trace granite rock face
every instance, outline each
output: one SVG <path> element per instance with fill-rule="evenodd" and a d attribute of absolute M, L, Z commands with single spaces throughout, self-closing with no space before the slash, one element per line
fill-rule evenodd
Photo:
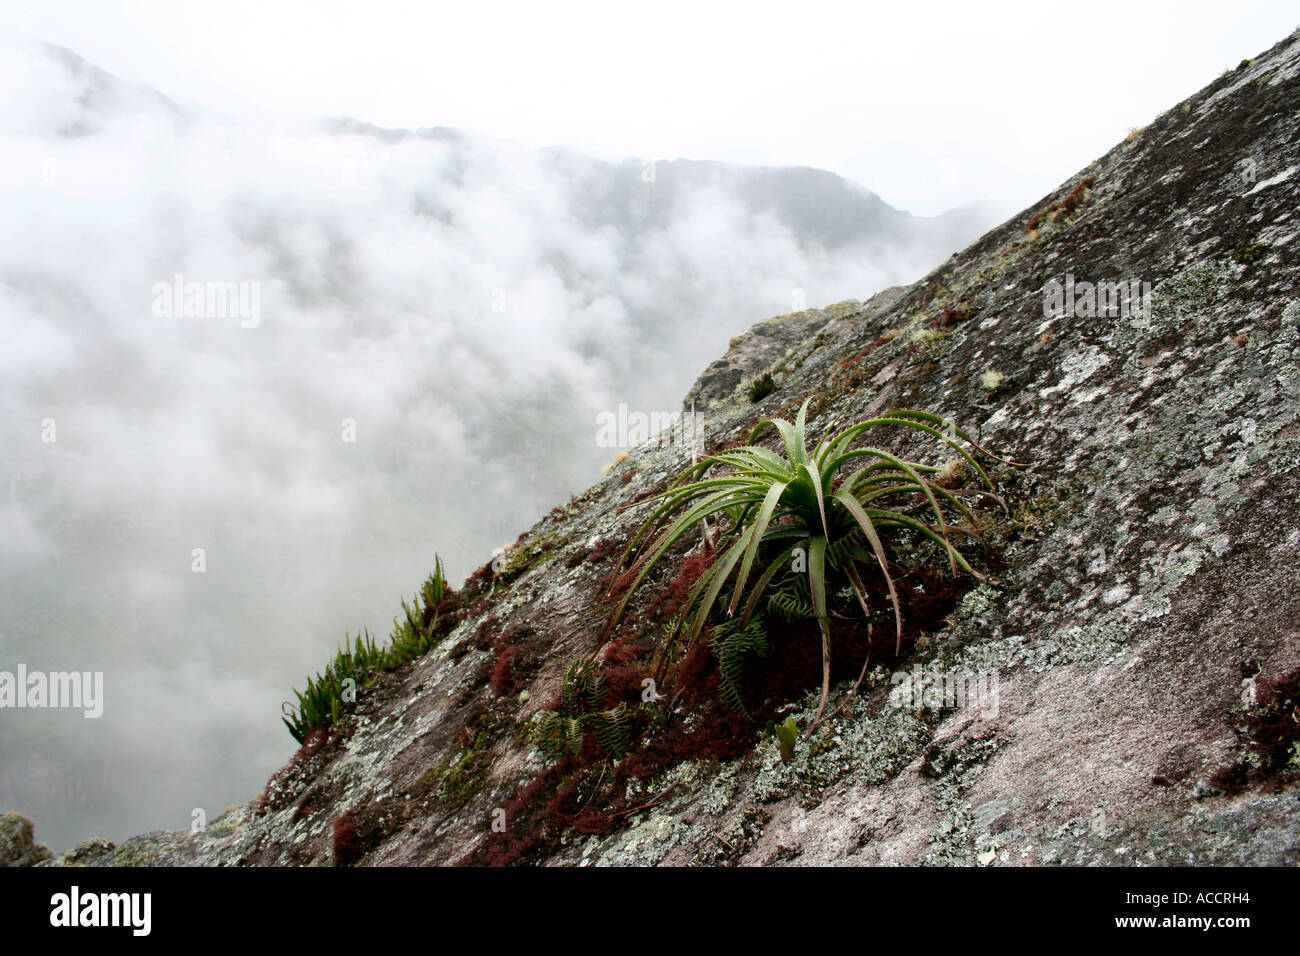
<path fill-rule="evenodd" d="M 729 758 L 662 759 L 653 776 L 639 777 L 606 760 L 583 773 L 543 757 L 526 737 L 530 719 L 558 697 L 567 667 L 596 651 L 612 606 L 602 599 L 620 550 L 650 510 L 644 500 L 691 461 L 685 442 L 658 442 L 633 450 L 602 482 L 538 522 L 496 571 L 484 568 L 459 591 L 456 629 L 424 657 L 380 678 L 330 735 L 313 738 L 256 801 L 232 809 L 200 832 L 145 834 L 99 854 L 93 864 L 432 864 L 512 862 L 543 864 L 1296 864 L 1300 859 L 1300 744 L 1285 737 L 1300 660 L 1300 38 L 1295 34 L 1156 119 L 1046 197 L 906 289 L 758 324 L 691 391 L 711 448 L 742 441 L 762 417 L 791 414 L 811 395 L 813 432 L 904 406 L 948 415 L 1001 455 L 1033 467 L 1005 472 L 1009 512 L 988 534 L 999 559 L 995 580 L 966 591 L 937 628 L 919 636 L 862 687 L 857 704 L 797 744 L 791 763 L 759 729 Z M 976 706 L 895 706 L 890 672 L 986 675 L 996 692 Z M 652 581 L 631 603 L 620 667 L 664 638 Z M 815 688 L 789 702 L 801 728 L 815 709 Z M 776 388 L 755 405 L 745 383 L 767 372 Z"/>

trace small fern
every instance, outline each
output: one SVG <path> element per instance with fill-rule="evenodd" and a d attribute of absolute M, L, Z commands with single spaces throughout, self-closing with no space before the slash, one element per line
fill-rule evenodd
<path fill-rule="evenodd" d="M 721 679 L 720 692 L 730 706 L 739 713 L 749 716 L 743 701 L 741 686 L 746 656 L 752 653 L 764 658 L 768 654 L 769 645 L 763 623 L 756 618 L 742 629 L 736 619 L 714 628 L 711 638 L 711 647 L 718 660 Z"/>
<path fill-rule="evenodd" d="M 635 711 L 621 701 L 615 708 L 586 715 L 588 728 L 595 733 L 597 741 L 605 752 L 613 759 L 620 759 L 626 755 L 630 741 L 632 717 Z"/>
<path fill-rule="evenodd" d="M 586 731 L 583 715 L 571 716 L 560 711 L 543 711 L 536 719 L 531 734 L 533 742 L 537 747 L 549 756 L 557 759 L 570 752 L 576 756 L 581 750 Z"/>
<path fill-rule="evenodd" d="M 549 757 L 559 759 L 567 753 L 578 755 L 588 734 L 593 734 L 600 747 L 612 759 L 617 760 L 625 756 L 629 748 L 634 719 L 646 705 L 642 704 L 630 708 L 624 701 L 611 708 L 604 708 L 608 687 L 605 675 L 599 672 L 593 660 L 576 661 L 568 668 L 562 685 L 560 707 L 556 710 L 543 711 L 536 715 L 529 736 L 536 747 Z"/>
<path fill-rule="evenodd" d="M 792 576 L 784 586 L 770 595 L 767 600 L 768 609 L 789 622 L 815 618 L 815 613 L 805 578 L 801 576 Z"/>
<path fill-rule="evenodd" d="M 562 688 L 561 703 L 562 709 L 573 712 L 603 709 L 607 692 L 607 680 L 597 669 L 594 660 L 574 661 L 566 672 Z"/>

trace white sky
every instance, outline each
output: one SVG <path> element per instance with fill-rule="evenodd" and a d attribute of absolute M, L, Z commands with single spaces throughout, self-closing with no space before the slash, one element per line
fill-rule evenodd
<path fill-rule="evenodd" d="M 69 47 L 106 70 L 204 106 L 221 110 L 348 114 L 383 126 L 453 126 L 535 145 L 565 144 L 608 159 L 685 157 L 826 168 L 864 184 L 898 207 L 926 215 L 981 198 L 1030 204 L 1123 137 L 1242 60 L 1266 49 L 1298 26 L 1300 10 L 1277 0 L 1051 3 L 813 3 L 486 3 L 296 2 L 245 0 L 106 3 L 92 0 L 0 9 L 0 34 L 19 39 L 44 39 Z"/>

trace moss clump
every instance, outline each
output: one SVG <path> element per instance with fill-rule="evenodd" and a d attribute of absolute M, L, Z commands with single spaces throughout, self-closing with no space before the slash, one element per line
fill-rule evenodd
<path fill-rule="evenodd" d="M 1045 538 L 1054 528 L 1068 507 L 1055 491 L 1046 491 L 1017 503 L 1013 508 L 1008 531 L 1012 533 L 1017 533 L 1022 540 L 1035 541 Z"/>
<path fill-rule="evenodd" d="M 747 392 L 750 402 L 756 404 L 777 389 L 771 372 L 766 372 L 754 379 L 748 386 Z"/>
<path fill-rule="evenodd" d="M 365 849 L 358 834 L 353 810 L 347 810 L 334 822 L 332 844 L 335 866 L 347 866 L 353 864 L 364 855 Z"/>
<path fill-rule="evenodd" d="M 506 584 L 521 576 L 526 572 L 540 566 L 555 555 L 553 550 L 556 534 L 552 533 L 544 538 L 528 541 L 504 552 L 493 564 L 494 582 L 498 584 Z"/>
<path fill-rule="evenodd" d="M 476 736 L 472 746 L 457 758 L 442 772 L 438 793 L 439 802 L 448 809 L 455 810 L 462 808 L 482 790 L 485 780 L 487 763 L 481 750 L 486 743 L 486 734 L 481 733 Z"/>
<path fill-rule="evenodd" d="M 1264 243 L 1255 243 L 1243 247 L 1237 250 L 1233 254 L 1233 258 L 1236 263 L 1243 265 L 1251 265 L 1267 253 L 1269 247 Z"/>
<path fill-rule="evenodd" d="M 31 820 L 11 811 L 0 818 L 0 866 L 32 866 L 53 856 L 52 852 L 46 845 L 34 843 L 34 828 Z"/>

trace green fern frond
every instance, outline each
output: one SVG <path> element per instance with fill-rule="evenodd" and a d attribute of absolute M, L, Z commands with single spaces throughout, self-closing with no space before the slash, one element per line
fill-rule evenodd
<path fill-rule="evenodd" d="M 581 752 L 583 739 L 585 735 L 585 730 L 583 716 L 565 718 L 563 725 L 564 729 L 563 734 L 564 743 L 568 750 L 575 756 Z"/>
<path fill-rule="evenodd" d="M 595 734 L 597 741 L 605 752 L 613 759 L 620 759 L 626 755 L 630 741 L 631 725 L 634 710 L 628 707 L 626 703 L 621 702 L 617 707 L 597 713 L 584 715 L 586 724 Z"/>
<path fill-rule="evenodd" d="M 792 574 L 783 586 L 770 595 L 767 602 L 769 610 L 788 621 L 812 619 L 816 616 L 810 597 L 806 576 Z"/>
<path fill-rule="evenodd" d="M 564 755 L 569 746 L 570 718 L 558 711 L 542 711 L 536 717 L 529 736 L 534 745 L 545 754 L 556 759 Z M 581 740 L 579 734 L 579 750 Z"/>
<path fill-rule="evenodd" d="M 721 679 L 720 692 L 727 702 L 735 711 L 748 716 L 748 711 L 744 704 L 741 689 L 746 655 L 755 654 L 760 657 L 766 657 L 770 647 L 762 621 L 755 619 L 742 629 L 737 623 L 729 622 L 714 629 L 711 640 L 711 647 L 718 660 Z"/>
<path fill-rule="evenodd" d="M 607 679 L 597 668 L 593 660 L 574 661 L 565 672 L 558 709 L 542 712 L 535 717 L 529 736 L 532 742 L 547 756 L 558 759 L 566 753 L 579 754 L 587 734 L 593 734 L 598 744 L 611 759 L 617 760 L 628 754 L 634 721 L 644 710 L 653 719 L 660 708 L 642 703 L 633 707 L 622 701 L 612 709 L 603 707 L 608 691 Z"/>
<path fill-rule="evenodd" d="M 864 547 L 863 535 L 860 530 L 854 530 L 851 534 L 835 537 L 827 547 L 826 557 L 828 565 L 837 569 L 841 569 L 851 563 L 867 563 L 873 560 Z"/>

